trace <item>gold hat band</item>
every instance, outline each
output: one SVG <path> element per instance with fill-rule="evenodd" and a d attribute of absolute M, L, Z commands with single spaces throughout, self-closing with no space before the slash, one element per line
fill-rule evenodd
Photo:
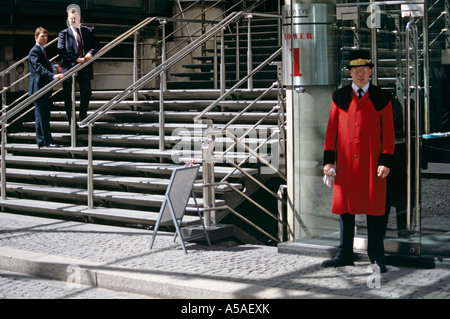
<path fill-rule="evenodd" d="M 366 65 L 371 63 L 370 60 L 364 59 L 358 58 L 360 59 L 357 59 L 350 61 L 350 65 L 353 66 L 359 66 Z"/>

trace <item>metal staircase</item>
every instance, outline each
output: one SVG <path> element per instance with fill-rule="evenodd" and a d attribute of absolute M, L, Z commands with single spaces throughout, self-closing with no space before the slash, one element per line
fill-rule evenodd
<path fill-rule="evenodd" d="M 212 168 L 204 165 L 194 186 L 200 208 L 207 214 L 214 211 L 214 224 L 222 222 L 230 212 L 247 222 L 245 227 L 256 228 L 263 237 L 244 235 L 245 240 L 257 242 L 276 241 L 277 234 L 268 232 L 255 220 L 247 220 L 245 212 L 237 212 L 240 203 L 251 200 L 251 195 L 276 173 L 261 175 L 261 161 L 265 162 L 265 157 L 244 147 L 263 147 L 267 150 L 280 143 L 279 134 L 274 139 L 266 133 L 280 128 L 280 90 L 272 84 L 278 80 L 272 70 L 264 81 L 273 85 L 269 90 L 236 87 L 226 91 L 215 88 L 194 89 L 189 87 L 168 88 L 164 90 L 145 88 L 147 84 L 157 78 L 164 83 L 160 72 L 165 72 L 181 59 L 176 55 L 170 57 L 156 68 L 138 79 L 128 88 L 123 91 L 94 91 L 87 119 L 80 124 L 86 128 L 78 130 L 76 145 L 71 145 L 71 137 L 62 102 L 55 100 L 51 124 L 52 134 L 56 142 L 65 146 L 53 149 L 39 148 L 35 145 L 33 116 L 29 115 L 14 124 L 15 128 L 5 133 L 15 115 L 2 114 L 3 145 L 2 154 L 6 165 L 2 165 L 2 178 L 4 187 L 0 204 L 4 210 L 27 214 L 49 215 L 95 222 L 111 222 L 148 228 L 154 225 L 173 169 L 193 160 L 203 163 L 205 139 L 212 136 L 204 133 L 207 128 L 214 131 L 213 172 L 212 178 L 207 183 L 202 175 L 205 167 Z M 245 13 L 234 13 L 212 28 L 219 30 L 223 27 L 220 23 L 228 26 L 246 17 Z M 192 200 L 188 205 L 188 215 L 183 220 L 187 225 L 197 223 L 199 218 L 189 214 L 196 209 Z M 33 96 L 10 107 L 8 111 L 19 112 L 32 102 Z M 149 23 L 150 19 L 111 42 L 118 42 L 130 36 Z M 214 198 L 206 203 L 202 200 L 206 189 L 213 190 Z M 203 42 L 202 36 L 198 42 L 185 47 L 183 55 Z M 245 146 L 234 146 L 235 139 L 242 141 Z M 273 69 L 277 66 L 265 63 L 263 68 Z M 213 30 L 206 35 L 208 39 L 218 32 Z M 227 83 L 228 88 L 237 82 L 231 79 Z M 210 108 L 219 98 L 220 102 L 216 107 Z M 109 44 L 101 50 L 109 50 Z M 193 121 L 201 115 L 202 120 Z M 261 205 L 255 208 L 265 210 Z M 55 87 L 60 83 L 51 83 Z"/>
<path fill-rule="evenodd" d="M 442 50 L 449 50 L 449 5 L 447 0 L 429 0 L 427 1 L 414 1 L 407 3 L 403 1 L 381 2 L 374 2 L 373 6 L 366 2 L 350 1 L 338 5 L 338 10 L 344 10 L 346 14 L 338 15 L 338 46 L 341 51 L 341 84 L 349 83 L 350 79 L 344 68 L 348 50 L 358 48 L 370 50 L 376 67 L 373 72 L 373 81 L 396 96 L 400 104 L 405 108 L 408 89 L 405 84 L 408 74 L 411 86 L 411 100 L 417 104 L 419 98 L 424 99 L 424 117 L 423 130 L 427 133 L 446 130 L 448 121 L 449 110 L 441 110 L 443 102 L 438 100 L 442 97 L 442 75 L 440 70 L 444 70 L 441 61 Z M 411 34 L 410 48 L 405 47 L 408 23 L 412 23 L 418 31 Z M 428 100 L 430 94 L 429 89 L 434 90 L 433 96 L 438 98 L 437 102 Z M 417 46 L 417 53 L 414 52 L 414 46 Z M 406 70 L 408 61 L 410 70 Z"/>
<path fill-rule="evenodd" d="M 223 45 L 225 60 L 224 78 L 226 84 L 226 88 L 230 88 L 267 58 L 281 46 L 280 40 L 279 19 L 269 16 L 265 17 L 263 16 L 255 19 L 249 14 L 241 23 L 237 23 L 231 26 L 226 31 L 223 38 L 223 44 L 219 42 L 216 49 L 212 49 L 206 50 L 207 54 L 200 56 L 194 56 L 193 60 L 197 63 L 183 65 L 187 72 L 172 73 L 174 80 L 168 82 L 168 89 L 212 89 L 215 87 L 214 78 L 215 73 L 220 79 L 222 70 L 215 71 L 214 59 L 220 57 L 220 50 L 219 46 Z M 252 80 L 251 86 L 255 88 L 268 88 L 277 78 L 277 65 L 273 64 L 264 67 Z M 281 62 L 281 55 L 273 61 Z M 183 78 L 189 80 L 181 81 L 176 78 Z M 249 32 L 251 41 L 249 41 Z"/>

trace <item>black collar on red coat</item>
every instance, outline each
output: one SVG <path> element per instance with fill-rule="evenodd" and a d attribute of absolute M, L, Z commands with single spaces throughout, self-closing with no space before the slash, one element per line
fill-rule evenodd
<path fill-rule="evenodd" d="M 392 98 L 391 94 L 374 85 L 370 84 L 368 91 L 369 95 L 369 98 L 377 111 L 381 111 L 391 100 Z M 352 100 L 352 92 L 353 90 L 351 85 L 347 85 L 333 92 L 332 97 L 333 102 L 341 109 L 345 111 L 347 110 Z"/>

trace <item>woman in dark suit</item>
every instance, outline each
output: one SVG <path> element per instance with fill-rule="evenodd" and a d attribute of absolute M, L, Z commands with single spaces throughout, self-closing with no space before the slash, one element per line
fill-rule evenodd
<path fill-rule="evenodd" d="M 61 79 L 64 74 L 53 74 L 52 67 L 46 55 L 44 47 L 48 40 L 48 31 L 42 27 L 38 27 L 35 32 L 35 37 L 36 45 L 30 50 L 29 55 L 30 80 L 29 87 L 29 95 L 31 95 L 39 90 L 55 79 Z M 53 140 L 50 129 L 50 110 L 51 104 L 50 100 L 51 92 L 49 92 L 35 101 L 35 117 L 36 139 L 38 147 L 58 147 Z"/>

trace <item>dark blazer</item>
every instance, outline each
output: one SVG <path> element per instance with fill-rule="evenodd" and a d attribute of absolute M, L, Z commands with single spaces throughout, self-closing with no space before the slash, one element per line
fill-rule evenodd
<path fill-rule="evenodd" d="M 61 58 L 61 64 L 62 72 L 64 73 L 77 64 L 76 60 L 78 59 L 79 55 L 77 47 L 76 40 L 70 27 L 59 32 L 57 46 L 58 52 Z M 89 52 L 93 55 L 98 52 L 99 48 L 99 43 L 92 29 L 86 26 L 81 26 L 80 28 L 82 36 L 83 46 L 85 56 Z M 93 65 L 91 62 L 87 67 L 80 71 L 79 76 L 86 76 L 90 79 L 94 78 L 93 77 Z"/>
<path fill-rule="evenodd" d="M 52 81 L 54 76 L 50 62 L 46 58 L 44 53 L 41 48 L 37 44 L 30 50 L 29 55 L 30 81 L 29 82 L 29 95 L 31 95 Z M 50 91 L 46 96 L 48 97 L 51 93 Z"/>
<path fill-rule="evenodd" d="M 51 65 L 40 46 L 36 44 L 29 52 L 29 66 L 30 72 L 29 91 L 29 95 L 31 95 L 48 84 L 53 80 L 54 76 Z M 52 91 L 50 91 L 38 99 L 34 102 L 35 108 L 35 118 L 36 140 L 38 146 L 50 145 L 54 143 L 50 129 L 50 111 L 51 105 L 50 98 Z"/>

